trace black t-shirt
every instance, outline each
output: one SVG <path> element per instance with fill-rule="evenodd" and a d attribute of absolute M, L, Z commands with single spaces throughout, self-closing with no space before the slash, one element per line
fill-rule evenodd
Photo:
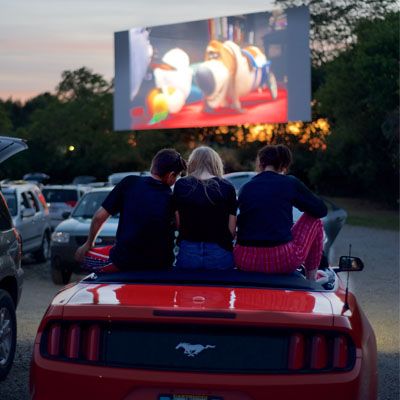
<path fill-rule="evenodd" d="M 174 245 L 174 238 L 172 192 L 168 185 L 151 177 L 142 177 L 128 176 L 121 181 L 110 193 L 102 205 L 111 215 L 120 214 L 115 244 L 110 253 L 110 259 L 119 269 L 165 269 L 171 267 L 174 259 L 173 251 Z"/>
<path fill-rule="evenodd" d="M 293 176 L 284 175 L 269 171 L 265 171 L 255 176 L 241 188 L 238 200 L 239 209 L 237 239 L 238 244 L 245 246 L 258 247 L 273 247 L 292 241 L 291 229 L 293 225 L 293 217 L 292 212 L 293 206 L 315 218 L 323 218 L 327 213 L 327 208 L 321 199 L 310 191 L 300 180 Z"/>
<path fill-rule="evenodd" d="M 180 220 L 179 239 L 195 242 L 213 242 L 217 243 L 222 247 L 231 251 L 233 238 L 228 227 L 229 215 L 236 215 L 237 207 L 236 195 L 234 187 L 230 182 L 222 178 L 216 177 L 205 180 L 200 180 L 192 176 L 188 176 L 177 181 L 174 188 L 174 207 L 179 213 Z"/>

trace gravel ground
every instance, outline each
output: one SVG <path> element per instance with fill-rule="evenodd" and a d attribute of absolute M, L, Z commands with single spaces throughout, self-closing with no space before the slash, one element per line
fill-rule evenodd
<path fill-rule="evenodd" d="M 376 333 L 379 353 L 379 369 L 380 373 L 379 400 L 399 400 L 399 236 L 398 232 L 350 226 L 345 225 L 335 244 L 335 256 L 348 255 L 348 244 L 352 243 L 352 255 L 361 257 L 366 265 L 363 272 L 351 273 L 350 278 L 350 286 L 357 296 L 358 301 L 369 319 Z M 34 264 L 30 259 L 24 260 L 25 282 L 21 301 L 17 312 L 18 326 L 18 336 L 16 357 L 10 373 L 6 380 L 0 383 L 0 400 L 29 400 L 29 367 L 34 337 L 41 319 L 48 305 L 55 294 L 61 287 L 55 285 L 51 282 L 49 264 Z"/>
<path fill-rule="evenodd" d="M 348 255 L 350 243 L 352 247 L 352 255 L 360 257 L 364 261 L 365 267 L 364 271 L 350 274 L 350 288 L 355 292 L 358 301 L 368 318 L 376 334 L 378 350 L 379 377 L 379 400 L 400 400 L 399 363 L 400 342 L 399 306 L 400 302 L 399 293 L 399 232 L 387 230 L 383 230 L 345 225 L 335 244 L 335 255 Z"/>

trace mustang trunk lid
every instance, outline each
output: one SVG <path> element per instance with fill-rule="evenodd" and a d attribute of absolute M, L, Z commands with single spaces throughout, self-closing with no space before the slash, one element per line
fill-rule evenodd
<path fill-rule="evenodd" d="M 332 326 L 333 320 L 331 302 L 320 292 L 255 288 L 203 286 L 192 286 L 151 284 L 82 284 L 65 304 L 63 314 L 66 318 L 94 318 L 126 321 L 133 320 L 153 320 L 163 318 L 185 318 L 194 319 L 203 318 L 215 320 L 229 320 L 235 323 L 256 323 L 287 326 L 298 323 L 302 326 Z"/>

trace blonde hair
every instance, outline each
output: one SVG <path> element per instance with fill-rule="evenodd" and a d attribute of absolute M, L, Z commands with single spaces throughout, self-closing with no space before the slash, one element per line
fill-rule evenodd
<path fill-rule="evenodd" d="M 195 149 L 191 154 L 188 161 L 187 168 L 187 173 L 199 179 L 203 172 L 207 172 L 212 175 L 219 177 L 223 177 L 223 163 L 220 157 L 216 151 L 211 148 L 207 146 L 202 146 Z"/>

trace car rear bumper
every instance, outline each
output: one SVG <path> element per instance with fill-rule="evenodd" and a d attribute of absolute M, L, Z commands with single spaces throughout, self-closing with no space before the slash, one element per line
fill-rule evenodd
<path fill-rule="evenodd" d="M 327 400 L 342 400 L 373 399 L 374 397 L 365 397 L 366 389 L 361 386 L 367 384 L 361 377 L 362 359 L 358 357 L 352 371 L 335 373 L 250 375 L 240 374 L 221 374 L 139 370 L 101 366 L 91 366 L 83 364 L 55 361 L 44 358 L 40 355 L 39 344 L 35 344 L 31 368 L 30 388 L 32 400 L 59 399 L 88 399 L 86 398 L 125 400 L 158 400 L 161 394 L 209 395 L 226 400 L 256 400 L 275 399 L 284 400 L 288 399 Z M 73 385 L 65 385 L 65 382 L 73 382 Z"/>

